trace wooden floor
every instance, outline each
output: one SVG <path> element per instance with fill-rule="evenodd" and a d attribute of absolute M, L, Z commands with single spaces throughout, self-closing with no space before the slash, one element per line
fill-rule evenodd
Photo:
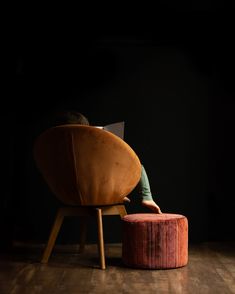
<path fill-rule="evenodd" d="M 36 247 L 26 248 L 18 245 L 14 251 L 9 254 L 1 254 L 0 267 L 0 294 L 14 294 L 18 293 L 23 294 L 29 294 L 38 293 L 49 294 L 53 293 L 57 294 L 90 293 L 158 293 L 168 293 L 217 294 L 235 293 L 235 243 L 204 243 L 202 244 L 191 244 L 189 247 L 189 262 L 187 266 L 181 268 L 168 270 L 140 270 L 128 268 L 122 265 L 121 256 L 121 244 L 106 244 L 106 256 L 107 270 L 100 270 L 98 266 L 97 249 L 96 245 L 88 245 L 85 253 L 79 255 L 76 246 L 70 247 L 56 248 L 48 264 L 44 265 L 37 262 L 41 256 L 41 249 Z"/>

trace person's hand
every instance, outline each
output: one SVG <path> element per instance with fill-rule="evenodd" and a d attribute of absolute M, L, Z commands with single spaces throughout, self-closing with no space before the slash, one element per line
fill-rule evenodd
<path fill-rule="evenodd" d="M 142 200 L 142 205 L 150 209 L 154 212 L 160 214 L 162 213 L 160 207 L 152 200 Z"/>
<path fill-rule="evenodd" d="M 130 202 L 130 199 L 128 197 L 124 197 L 123 201 L 126 202 Z"/>

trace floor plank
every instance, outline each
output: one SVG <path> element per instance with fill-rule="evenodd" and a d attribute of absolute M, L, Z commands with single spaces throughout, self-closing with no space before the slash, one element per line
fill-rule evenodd
<path fill-rule="evenodd" d="M 189 244 L 189 261 L 187 265 L 183 267 L 175 269 L 159 270 L 152 270 L 128 268 L 122 264 L 121 255 L 121 244 L 106 244 L 106 257 L 107 269 L 103 270 L 99 269 L 99 261 L 97 253 L 97 247 L 95 244 L 87 245 L 84 253 L 78 254 L 78 247 L 63 246 L 54 250 L 48 264 L 42 264 L 39 262 L 43 248 L 39 246 L 16 246 L 11 253 L 0 255 L 0 294 L 28 294 L 41 293 L 54 294 L 67 293 L 71 294 L 76 293 L 109 293 L 113 294 L 118 293 L 140 293 L 195 294 L 228 294 L 235 293 L 235 243 L 231 242 L 229 243 L 211 243 Z"/>

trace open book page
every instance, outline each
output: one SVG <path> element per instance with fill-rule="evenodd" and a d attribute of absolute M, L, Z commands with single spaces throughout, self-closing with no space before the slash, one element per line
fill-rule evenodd
<path fill-rule="evenodd" d="M 115 123 L 104 126 L 104 130 L 106 130 L 113 133 L 114 134 L 118 136 L 122 139 L 124 139 L 124 122 L 118 122 L 116 123 Z"/>
<path fill-rule="evenodd" d="M 124 120 L 123 122 L 119 122 L 110 124 L 102 127 L 103 126 L 95 126 L 98 128 L 103 129 L 107 131 L 111 132 L 117 136 L 118 136 L 122 139 L 124 139 Z"/>

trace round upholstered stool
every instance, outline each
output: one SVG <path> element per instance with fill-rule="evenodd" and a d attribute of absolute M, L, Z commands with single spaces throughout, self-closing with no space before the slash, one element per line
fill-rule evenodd
<path fill-rule="evenodd" d="M 164 269 L 181 267 L 186 265 L 188 261 L 188 222 L 185 216 L 177 214 L 166 214 L 141 213 L 137 214 L 130 214 L 123 217 L 122 222 L 123 237 L 122 244 L 122 261 L 127 266 L 137 268 L 160 269 Z"/>

